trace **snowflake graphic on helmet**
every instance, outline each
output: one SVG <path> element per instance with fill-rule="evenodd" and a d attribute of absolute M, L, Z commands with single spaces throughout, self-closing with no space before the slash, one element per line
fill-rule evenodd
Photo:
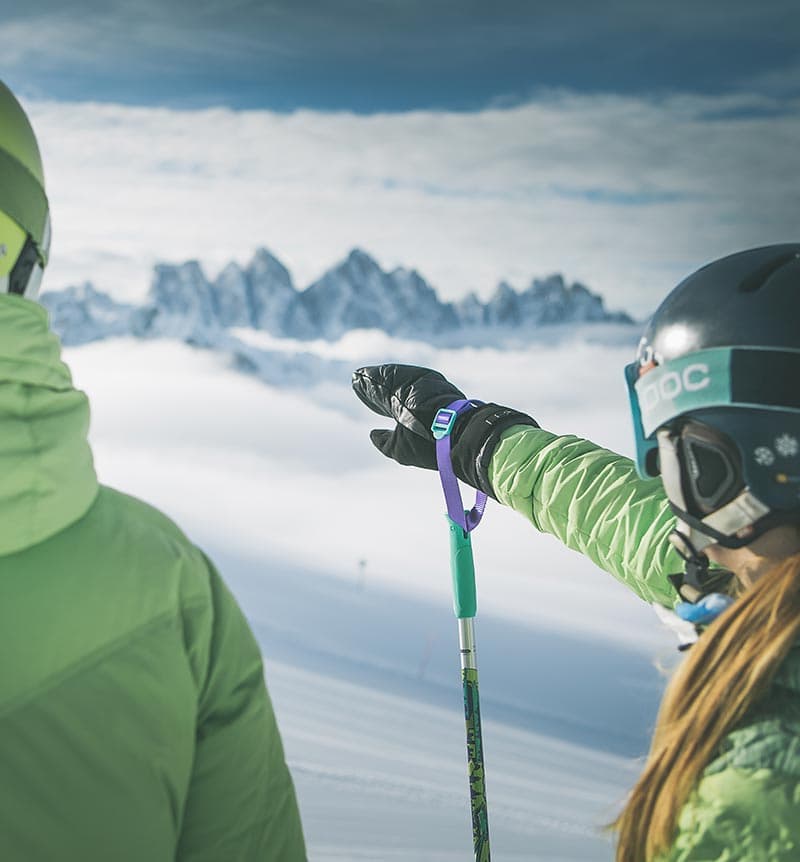
<path fill-rule="evenodd" d="M 764 446 L 759 446 L 754 451 L 754 458 L 757 464 L 761 466 L 771 466 L 775 461 L 775 455 L 770 449 Z"/>
<path fill-rule="evenodd" d="M 775 439 L 775 448 L 778 454 L 783 457 L 793 457 L 797 455 L 800 450 L 800 444 L 797 438 L 789 434 L 783 434 Z"/>

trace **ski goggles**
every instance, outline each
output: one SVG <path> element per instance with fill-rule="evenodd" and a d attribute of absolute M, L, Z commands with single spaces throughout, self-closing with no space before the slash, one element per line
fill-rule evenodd
<path fill-rule="evenodd" d="M 740 449 L 732 440 L 715 428 L 694 420 L 686 420 L 677 428 L 661 428 L 657 432 L 661 479 L 672 509 L 681 522 L 678 529 L 686 534 L 698 551 L 715 541 L 729 548 L 742 547 L 755 537 L 754 526 L 772 513 L 772 508 L 756 495 L 748 485 Z"/>
<path fill-rule="evenodd" d="M 629 364 L 625 370 L 634 428 L 637 468 L 643 478 L 659 476 L 657 431 L 680 416 L 715 407 L 746 407 L 758 409 L 800 412 L 800 350 L 776 350 L 764 348 L 716 348 L 694 352 L 643 371 L 644 367 L 639 360 Z"/>

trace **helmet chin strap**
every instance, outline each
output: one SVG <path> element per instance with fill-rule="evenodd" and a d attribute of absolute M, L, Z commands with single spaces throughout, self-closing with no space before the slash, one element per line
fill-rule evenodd
<path fill-rule="evenodd" d="M 691 526 L 679 520 L 669 537 L 669 541 L 685 561 L 685 571 L 667 576 L 684 602 L 696 603 L 709 594 L 724 591 L 733 577 L 733 573 L 725 569 L 709 569 L 709 560 L 703 549 L 715 543 L 714 539 Z"/>
<path fill-rule="evenodd" d="M 715 539 L 695 527 L 678 518 L 675 528 L 669 535 L 669 540 L 683 558 L 699 555 L 706 548 L 715 543 Z"/>

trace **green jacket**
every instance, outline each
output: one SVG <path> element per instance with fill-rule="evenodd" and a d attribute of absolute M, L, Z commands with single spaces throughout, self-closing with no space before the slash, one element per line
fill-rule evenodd
<path fill-rule="evenodd" d="M 682 562 L 666 539 L 675 522 L 659 480 L 640 480 L 633 462 L 576 437 L 560 436 L 524 425 L 506 431 L 493 454 L 489 477 L 497 498 L 529 519 L 537 529 L 553 534 L 569 547 L 584 554 L 646 600 L 673 607 L 676 596 L 665 575 L 681 570 Z M 674 845 L 664 862 L 794 862 L 800 861 L 800 646 L 792 649 L 767 695 L 722 744 L 681 813 Z"/>
<path fill-rule="evenodd" d="M 264 681 L 260 653 L 244 617 L 209 560 L 167 518 L 141 502 L 98 485 L 87 440 L 89 413 L 86 397 L 74 389 L 55 337 L 48 332 L 46 311 L 21 297 L 1 296 L 0 301 L 0 775 L 0 859 L 15 862 L 241 862 L 260 860 L 299 862 L 306 858 L 294 792 Z"/>

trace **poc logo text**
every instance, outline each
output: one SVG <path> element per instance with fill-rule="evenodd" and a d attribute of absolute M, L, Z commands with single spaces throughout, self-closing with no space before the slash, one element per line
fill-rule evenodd
<path fill-rule="evenodd" d="M 647 382 L 648 374 L 640 381 L 638 386 L 641 409 L 645 412 L 651 411 L 662 401 L 673 400 L 685 392 L 695 392 L 703 389 L 710 385 L 711 381 L 709 367 L 703 363 L 694 363 L 679 371 L 666 371 L 660 374 L 653 374 L 653 379 L 651 383 Z"/>

